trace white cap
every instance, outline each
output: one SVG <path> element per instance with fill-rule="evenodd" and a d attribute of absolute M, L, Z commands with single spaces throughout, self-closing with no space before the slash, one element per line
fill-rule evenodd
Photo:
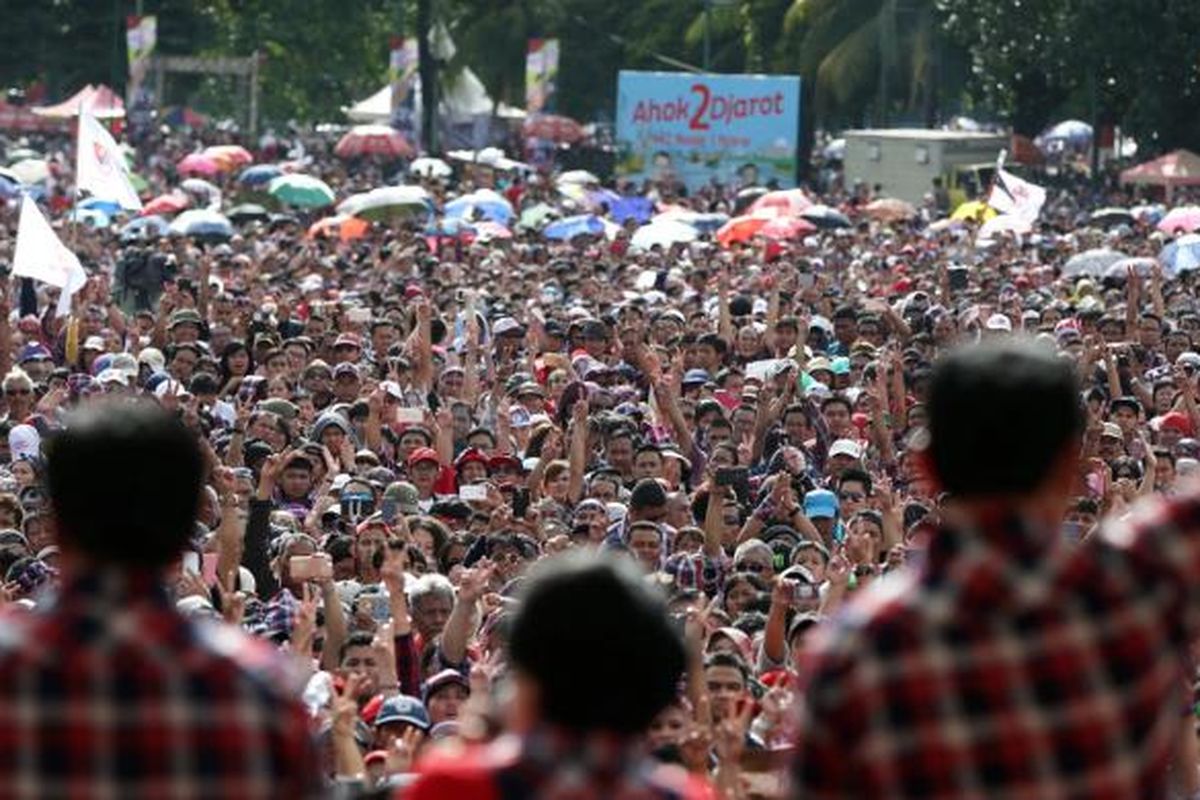
<path fill-rule="evenodd" d="M 100 372 L 96 379 L 101 385 L 105 385 L 114 383 L 127 386 L 129 382 L 129 376 L 122 370 L 113 368 L 109 368 Z"/>
<path fill-rule="evenodd" d="M 993 313 L 987 320 L 985 328 L 992 331 L 998 331 L 1011 332 L 1012 328 L 1011 320 L 1003 314 L 999 313 Z"/>
<path fill-rule="evenodd" d="M 100 336 L 94 335 L 86 338 L 82 346 L 81 350 L 94 350 L 102 352 L 106 352 L 107 348 L 104 339 Z"/>
<path fill-rule="evenodd" d="M 840 439 L 833 442 L 827 456 L 831 458 L 835 456 L 842 455 L 848 456 L 855 460 L 861 459 L 862 455 L 862 449 L 858 443 L 849 439 Z"/>
<path fill-rule="evenodd" d="M 148 347 L 141 350 L 138 356 L 138 364 L 145 364 L 155 371 L 162 371 L 165 366 L 165 357 L 160 349 Z"/>
<path fill-rule="evenodd" d="M 30 425 L 22 424 L 13 427 L 8 434 L 8 439 L 11 455 L 13 459 L 24 457 L 37 458 L 40 454 L 40 435 L 36 428 Z"/>

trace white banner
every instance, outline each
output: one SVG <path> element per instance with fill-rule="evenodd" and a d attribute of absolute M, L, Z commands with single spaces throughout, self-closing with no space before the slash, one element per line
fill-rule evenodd
<path fill-rule="evenodd" d="M 123 154 L 108 130 L 85 110 L 81 110 L 78 124 L 76 190 L 88 190 L 94 197 L 118 203 L 125 210 L 140 210 L 143 206 L 130 180 Z"/>
<path fill-rule="evenodd" d="M 22 201 L 12 272 L 16 276 L 27 277 L 62 289 L 57 309 L 58 316 L 64 316 L 70 312 L 71 296 L 85 285 L 87 276 L 78 259 L 60 240 L 33 200 L 27 194 Z"/>

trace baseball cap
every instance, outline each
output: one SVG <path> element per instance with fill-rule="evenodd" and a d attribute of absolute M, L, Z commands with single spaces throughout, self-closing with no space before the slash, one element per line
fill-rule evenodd
<path fill-rule="evenodd" d="M 32 344 L 24 346 L 19 353 L 17 360 L 20 365 L 30 361 L 41 360 L 52 360 L 52 356 L 49 350 L 40 344 Z"/>
<path fill-rule="evenodd" d="M 1003 314 L 999 313 L 993 313 L 987 320 L 985 326 L 987 330 L 998 331 L 1011 332 L 1012 328 L 1011 320 Z"/>
<path fill-rule="evenodd" d="M 829 490 L 817 489 L 807 493 L 804 498 L 804 514 L 810 518 L 833 518 L 837 516 L 839 507 L 836 495 Z"/>
<path fill-rule="evenodd" d="M 362 349 L 362 344 L 360 339 L 357 335 L 350 333 L 342 333 L 336 338 L 333 346 L 335 349 L 341 347 L 352 347 L 358 349 Z"/>
<path fill-rule="evenodd" d="M 422 698 L 427 703 L 431 695 L 450 685 L 456 684 L 469 691 L 469 684 L 466 677 L 456 670 L 452 669 L 445 669 L 430 677 L 422 687 Z"/>
<path fill-rule="evenodd" d="M 1192 425 L 1190 419 L 1183 413 L 1176 411 L 1172 411 L 1165 414 L 1160 418 L 1158 426 L 1159 430 L 1174 430 L 1185 436 L 1190 436 L 1192 432 Z"/>
<path fill-rule="evenodd" d="M 415 449 L 409 456 L 406 463 L 410 468 L 421 462 L 431 461 L 440 466 L 440 459 L 437 453 L 434 449 L 427 447 L 421 447 Z"/>
<path fill-rule="evenodd" d="M 158 348 L 148 347 L 141 350 L 137 360 L 139 365 L 143 364 L 150 367 L 152 371 L 157 372 L 162 371 L 165 366 L 165 356 Z"/>
<path fill-rule="evenodd" d="M 94 335 L 86 338 L 82 346 L 81 350 L 92 350 L 102 352 L 106 351 L 107 348 L 103 338 L 99 336 Z"/>
<path fill-rule="evenodd" d="M 689 369 L 684 375 L 682 381 L 682 386 L 693 386 L 706 384 L 711 381 L 711 377 L 707 371 L 703 369 Z"/>
<path fill-rule="evenodd" d="M 1114 423 L 1103 423 L 1101 435 L 1101 438 L 1114 438 L 1119 440 L 1123 440 L 1123 434 L 1120 427 Z"/>
<path fill-rule="evenodd" d="M 345 376 L 351 376 L 357 379 L 361 377 L 359 372 L 357 366 L 351 363 L 344 362 L 337 365 L 332 372 L 335 379 Z"/>
<path fill-rule="evenodd" d="M 500 336 L 515 333 L 518 335 L 524 335 L 525 329 L 513 317 L 502 317 L 496 321 L 492 327 L 492 332 L 494 336 Z"/>
<path fill-rule="evenodd" d="M 838 455 L 843 455 L 848 456 L 855 460 L 859 460 L 862 456 L 861 448 L 857 442 L 849 439 L 839 439 L 833 442 L 827 455 L 831 458 Z"/>
<path fill-rule="evenodd" d="M 385 490 L 383 496 L 385 500 L 395 501 L 400 512 L 406 515 L 419 514 L 419 492 L 413 484 L 405 481 L 391 483 Z"/>
<path fill-rule="evenodd" d="M 431 721 L 421 699 L 401 694 L 385 699 L 379 709 L 374 720 L 374 724 L 377 728 L 382 725 L 397 723 L 406 723 L 427 732 L 430 727 Z"/>

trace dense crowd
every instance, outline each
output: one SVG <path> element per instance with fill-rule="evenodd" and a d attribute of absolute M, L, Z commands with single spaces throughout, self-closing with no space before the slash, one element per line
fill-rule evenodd
<path fill-rule="evenodd" d="M 244 223 L 227 242 L 134 235 L 65 222 L 71 188 L 69 145 L 52 139 L 31 142 L 57 160 L 47 199 L 60 234 L 90 272 L 69 317 L 55 317 L 56 289 L 24 279 L 6 280 L 0 311 L 3 420 L 0 424 L 0 572 L 9 613 L 20 614 L 56 592 L 60 556 L 45 512 L 43 447 L 76 407 L 115 397 L 147 397 L 178 414 L 203 445 L 208 479 L 193 542 L 168 580 L 178 609 L 196 619 L 221 618 L 284 653 L 324 753 L 323 780 L 360 789 L 408 784 L 416 759 L 456 740 L 487 741 L 503 730 L 508 633 L 526 571 L 558 553 L 591 549 L 624 555 L 661 594 L 690 656 L 676 698 L 645 730 L 644 745 L 658 760 L 712 781 L 727 795 L 771 794 L 794 729 L 792 686 L 805 675 L 808 633 L 866 586 L 920 558 L 947 498 L 934 493 L 919 464 L 931 364 L 959 342 L 1024 334 L 1077 366 L 1087 408 L 1086 458 L 1061 536 L 1075 542 L 1146 494 L 1167 493 L 1199 464 L 1200 316 L 1192 274 L 1150 264 L 1169 239 L 1142 218 L 1094 226 L 1078 192 L 1054 191 L 1033 233 L 978 242 L 975 221 L 949 222 L 933 193 L 918 217 L 888 222 L 865 213 L 872 191 L 835 182 L 809 193 L 849 220 L 787 241 L 756 239 L 721 248 L 707 234 L 692 242 L 643 250 L 630 245 L 637 221 L 566 241 L 547 240 L 534 227 L 485 241 L 424 219 L 372 225 L 358 238 L 308 236 L 315 213 L 294 211 Z M 578 210 L 549 177 L 466 167 L 447 178 L 413 178 L 442 203 L 482 185 L 497 188 L 519 213 L 542 202 L 565 214 Z M 403 165 L 337 161 L 322 140 L 288 152 L 284 142 L 260 159 L 295 159 L 344 195 L 383 183 Z M 616 188 L 665 210 L 735 214 L 743 187 L 710 187 L 694 194 L 657 184 Z M 170 139 L 143 146 L 137 160 L 155 193 L 180 183 L 171 167 L 189 143 Z M 1064 276 L 1067 259 L 1101 245 L 1147 260 L 1107 275 Z M 18 204 L 0 212 L 0 260 L 12 259 Z M 979 419 L 995 442 L 1022 435 L 1022 419 Z M 1095 205 L 1136 205 L 1114 189 L 1097 195 Z M 230 172 L 219 184 L 230 206 L 241 191 Z M 978 470 L 988 469 L 987 442 L 977 453 Z M 124 504 L 155 487 L 131 487 Z"/>

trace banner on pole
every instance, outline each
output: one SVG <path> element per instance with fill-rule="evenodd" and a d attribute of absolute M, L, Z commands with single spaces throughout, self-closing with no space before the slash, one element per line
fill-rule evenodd
<path fill-rule="evenodd" d="M 559 63 L 559 39 L 529 39 L 526 66 L 526 109 L 528 114 L 551 110 L 557 79 Z"/>

